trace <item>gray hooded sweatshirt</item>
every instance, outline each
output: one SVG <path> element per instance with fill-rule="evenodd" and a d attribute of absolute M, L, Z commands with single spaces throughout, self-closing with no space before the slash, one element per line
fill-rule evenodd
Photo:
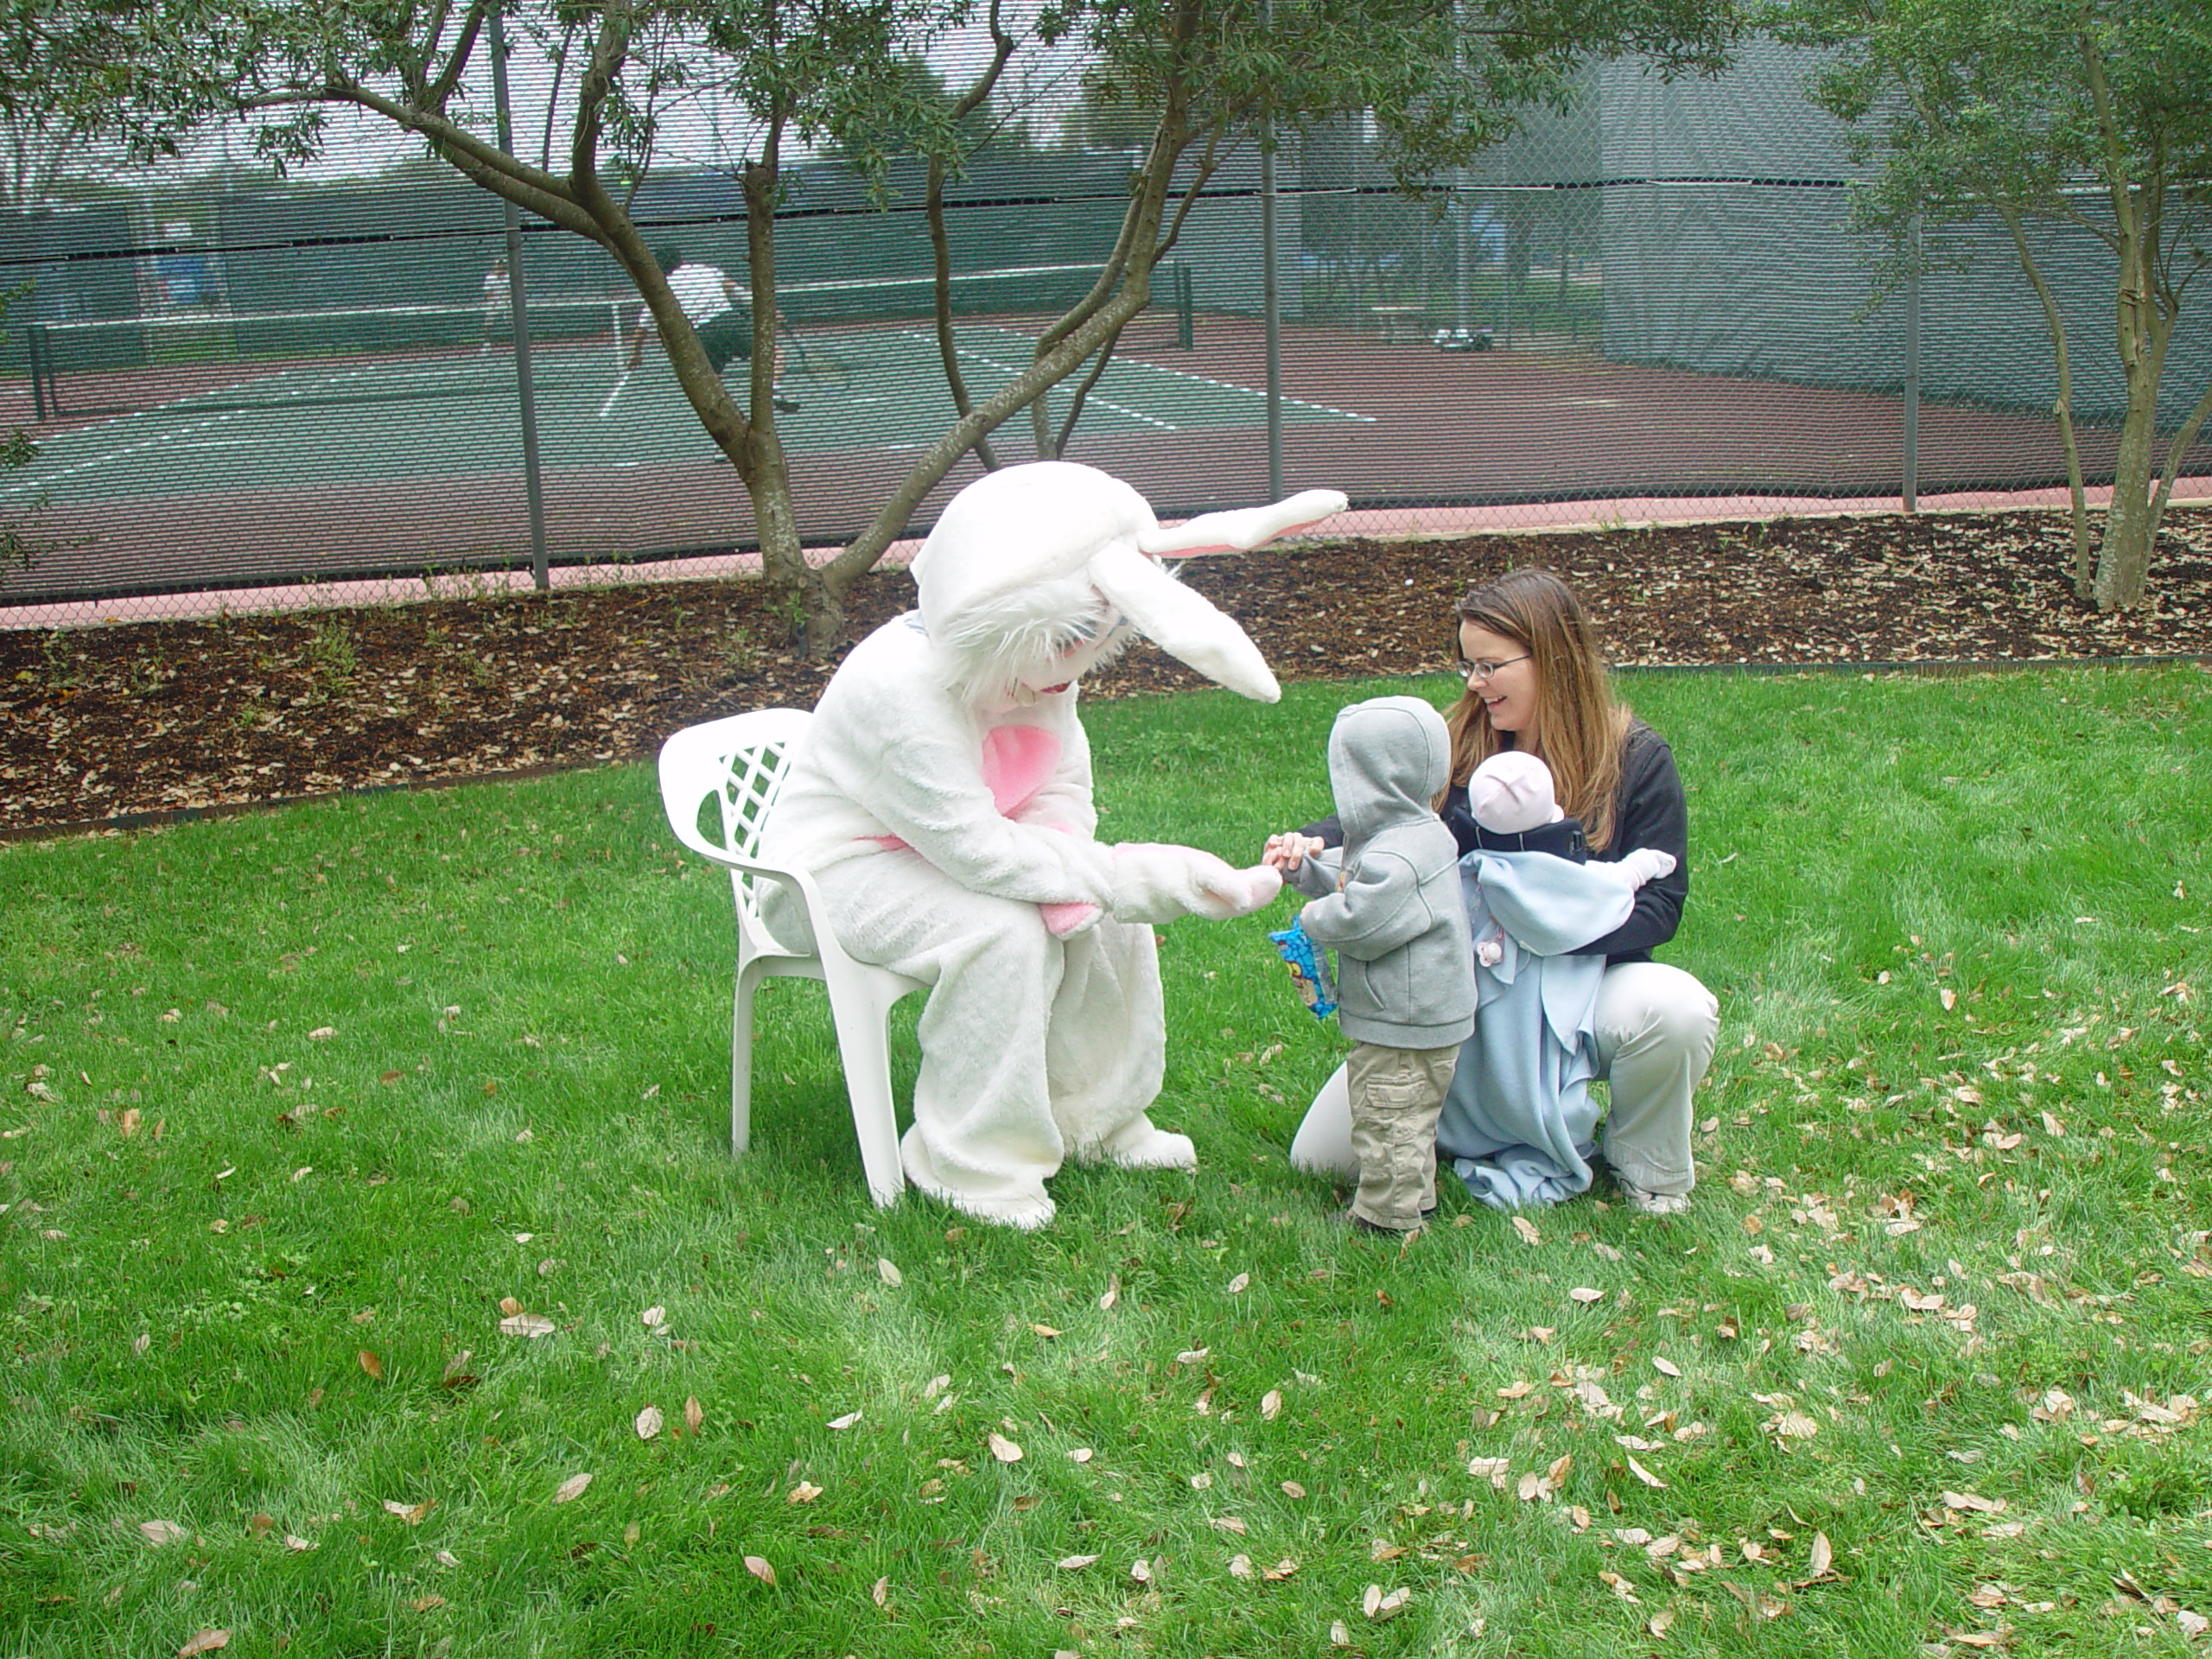
<path fill-rule="evenodd" d="M 1472 1033 L 1477 996 L 1469 925 L 1460 884 L 1456 840 L 1430 804 L 1449 777 L 1449 738 L 1443 719 L 1428 702 L 1408 696 L 1357 702 L 1338 712 L 1329 740 L 1327 761 L 1344 845 L 1305 860 L 1291 879 L 1313 899 L 1300 912 L 1305 931 L 1316 944 L 1337 950 L 1340 1027 L 1355 1041 L 1400 1048 L 1432 1049 L 1459 1045 Z"/>

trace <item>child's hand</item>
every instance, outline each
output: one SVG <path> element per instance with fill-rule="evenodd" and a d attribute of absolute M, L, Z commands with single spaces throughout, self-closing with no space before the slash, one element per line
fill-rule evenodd
<path fill-rule="evenodd" d="M 1325 850 L 1325 842 L 1319 837 L 1308 836 L 1296 832 L 1285 832 L 1268 837 L 1261 862 L 1267 867 L 1286 872 L 1294 872 L 1300 868 L 1306 858 Z"/>

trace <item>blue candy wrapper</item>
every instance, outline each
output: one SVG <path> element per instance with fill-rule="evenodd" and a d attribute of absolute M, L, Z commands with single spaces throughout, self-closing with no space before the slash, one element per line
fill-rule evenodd
<path fill-rule="evenodd" d="M 1291 976 L 1303 1001 L 1316 1018 L 1326 1020 L 1338 1007 L 1325 953 L 1318 948 L 1302 928 L 1302 921 L 1295 919 L 1288 929 L 1269 933 L 1268 937 L 1290 969 Z"/>

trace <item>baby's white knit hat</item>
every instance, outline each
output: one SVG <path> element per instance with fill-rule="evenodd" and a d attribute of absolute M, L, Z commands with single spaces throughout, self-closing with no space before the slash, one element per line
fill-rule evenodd
<path fill-rule="evenodd" d="M 1478 823 L 1484 829 L 1500 833 L 1525 832 L 1562 819 L 1566 814 L 1556 804 L 1553 776 L 1545 763 L 1535 756 L 1519 751 L 1503 751 L 1491 757 L 1474 771 L 1468 786 L 1470 808 Z"/>

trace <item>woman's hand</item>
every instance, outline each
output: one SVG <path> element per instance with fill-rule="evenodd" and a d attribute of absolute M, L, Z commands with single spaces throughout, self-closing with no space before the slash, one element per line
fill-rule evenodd
<path fill-rule="evenodd" d="M 1310 836 L 1296 832 L 1284 832 L 1269 836 L 1266 843 L 1262 861 L 1264 866 L 1287 873 L 1298 870 L 1306 858 L 1324 851 L 1326 844 L 1320 837 Z"/>

